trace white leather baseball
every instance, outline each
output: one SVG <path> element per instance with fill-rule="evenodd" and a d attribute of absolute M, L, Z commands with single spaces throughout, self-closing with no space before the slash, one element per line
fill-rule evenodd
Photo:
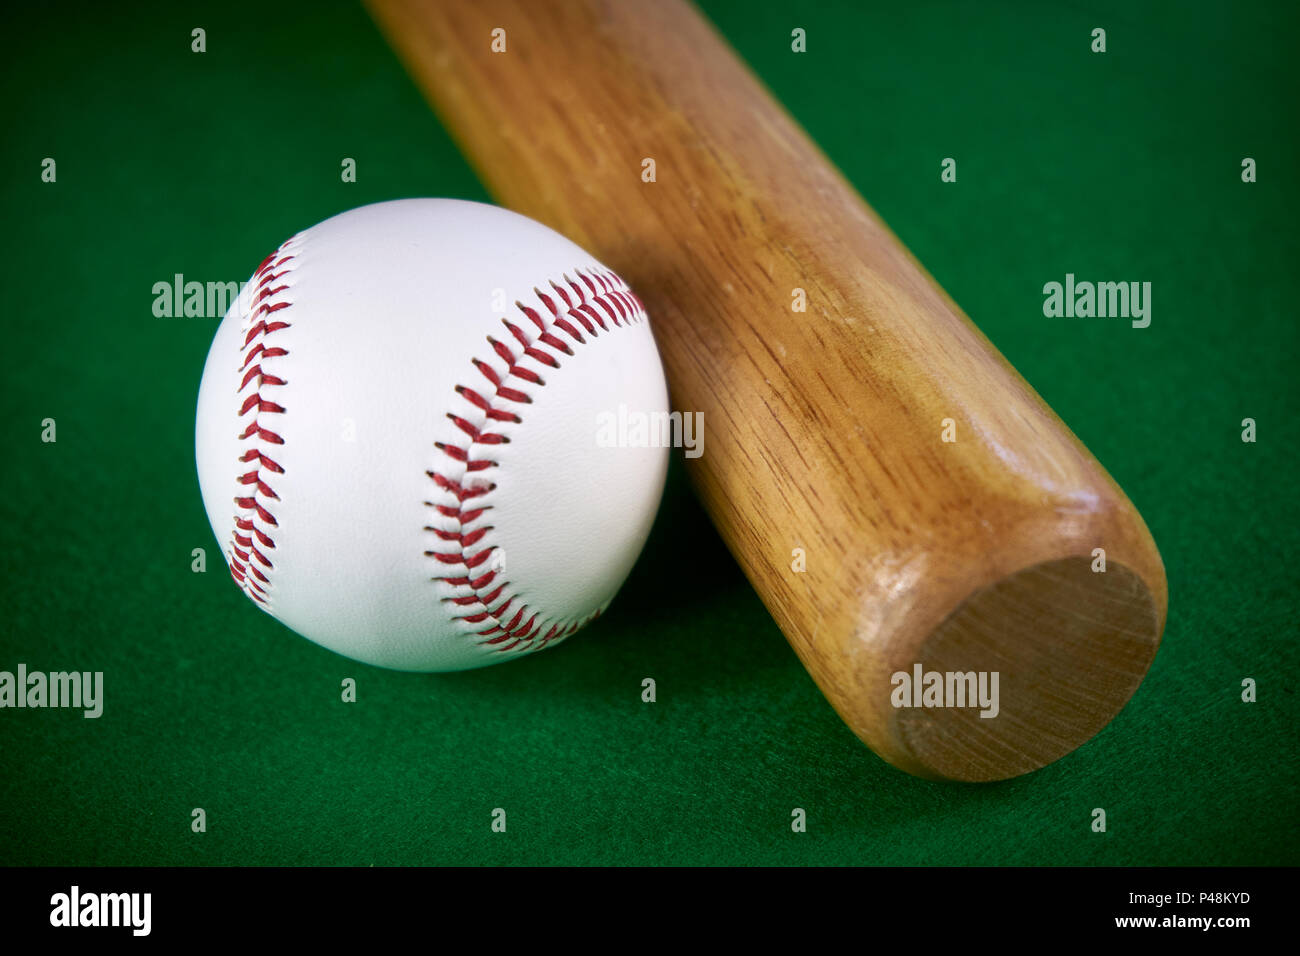
<path fill-rule="evenodd" d="M 621 280 L 568 240 L 532 220 L 494 206 L 451 200 L 417 199 L 375 204 L 344 213 L 293 236 L 265 261 L 216 331 L 200 385 L 196 432 L 197 465 L 205 509 L 236 583 L 260 607 L 303 636 L 351 658 L 395 669 L 430 671 L 475 668 L 557 643 L 604 610 L 632 568 L 658 509 L 668 462 L 665 447 L 600 447 L 597 420 L 620 406 L 653 414 L 668 410 L 660 359 L 642 305 Z"/>

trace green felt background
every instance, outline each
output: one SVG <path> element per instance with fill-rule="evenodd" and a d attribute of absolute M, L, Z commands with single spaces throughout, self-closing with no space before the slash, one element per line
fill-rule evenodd
<path fill-rule="evenodd" d="M 1172 603 L 1163 647 L 1136 698 L 1102 734 L 1070 756 L 1028 777 L 986 787 L 928 783 L 894 770 L 861 745 L 832 712 L 705 521 L 676 463 L 649 548 L 605 620 L 558 649 L 498 668 L 446 676 L 391 673 L 353 663 L 308 643 L 253 609 L 229 581 L 200 502 L 192 455 L 195 392 L 215 319 L 153 317 L 152 283 L 170 278 L 241 279 L 286 235 L 349 207 L 413 194 L 487 198 L 362 9 L 349 4 L 233 3 L 182 13 L 177 5 L 6 4 L 0 29 L 4 310 L 0 512 L 0 668 L 103 670 L 107 705 L 99 721 L 65 711 L 0 710 L 0 864 L 477 863 L 1225 864 L 1297 862 L 1296 456 L 1297 258 L 1296 5 L 1288 3 L 764 3 L 705 0 L 707 13 L 944 286 L 1101 459 L 1144 513 L 1167 563 Z M 1041 286 L 1065 275 L 1153 282 L 1153 324 L 1143 331 L 1116 320 L 1045 320 Z M 189 52 L 191 27 L 208 29 L 208 53 Z M 339 703 L 339 681 L 358 679 L 357 704 Z M 1092 27 L 1108 29 L 1109 52 L 1089 52 Z M 1259 183 L 1240 182 L 1241 157 L 1258 160 Z M 340 183 L 342 157 L 358 159 L 359 182 Z M 958 159 L 958 183 L 939 182 L 939 161 Z M 1244 676 L 1259 681 L 1259 703 L 1238 700 Z M 493 807 L 509 810 L 508 833 L 489 832 Z M 790 53 L 790 29 L 808 30 L 808 53 Z M 808 810 L 808 833 L 790 832 L 791 807 Z M 190 572 L 192 548 L 208 549 L 208 573 Z M 207 809 L 208 832 L 190 833 L 191 808 Z M 640 681 L 658 680 L 659 702 L 641 703 Z M 1108 810 L 1107 833 L 1089 831 L 1093 807 Z M 1258 420 L 1258 443 L 1239 440 L 1245 416 Z M 39 181 L 45 156 L 57 159 L 57 184 Z M 40 442 L 43 418 L 57 419 L 57 444 Z"/>

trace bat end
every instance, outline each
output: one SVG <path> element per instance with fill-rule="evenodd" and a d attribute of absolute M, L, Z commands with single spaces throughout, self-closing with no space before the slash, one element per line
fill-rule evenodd
<path fill-rule="evenodd" d="M 1096 735 L 1118 714 L 1143 680 L 1157 652 L 1163 626 L 1164 593 L 1155 593 L 1135 571 L 1114 562 L 1101 572 L 1088 557 L 1076 556 L 1041 562 L 1004 577 L 968 597 L 907 655 L 915 661 L 905 682 L 895 673 L 893 719 L 887 756 L 900 767 L 923 777 L 976 782 L 1003 780 L 1036 770 L 1071 752 Z"/>

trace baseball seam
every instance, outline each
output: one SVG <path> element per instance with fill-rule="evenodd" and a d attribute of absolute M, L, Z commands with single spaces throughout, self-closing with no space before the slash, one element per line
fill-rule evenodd
<path fill-rule="evenodd" d="M 238 419 L 242 422 L 252 413 L 238 437 L 245 449 L 237 461 L 251 468 L 236 479 L 243 491 L 235 497 L 234 527 L 226 551 L 232 579 L 262 609 L 270 609 L 272 562 L 270 555 L 276 548 L 272 532 L 279 526 L 272 509 L 279 497 L 270 483 L 285 470 L 273 455 L 273 449 L 285 442 L 266 417 L 285 414 L 285 407 L 270 399 L 270 391 L 287 385 L 287 379 L 271 374 L 262 366 L 269 361 L 289 355 L 287 349 L 267 342 L 289 326 L 285 312 L 292 304 L 287 295 L 291 285 L 288 278 L 294 267 L 299 237 L 295 235 L 260 263 L 246 296 L 241 331 L 244 337 L 241 352 Z"/>
<path fill-rule="evenodd" d="M 442 599 L 460 611 L 452 618 L 472 626 L 487 625 L 477 632 L 481 644 L 500 652 L 537 650 L 568 637 L 601 613 L 599 608 L 582 619 L 548 623 L 543 611 L 530 608 L 515 590 L 494 558 L 503 550 L 490 540 L 491 493 L 498 487 L 483 474 L 500 465 L 490 456 L 492 447 L 509 442 L 509 438 L 494 429 L 494 423 L 521 424 L 523 407 L 531 403 L 534 390 L 546 386 L 541 374 L 521 364 L 526 356 L 547 369 L 560 370 L 562 359 L 601 334 L 646 320 L 643 304 L 618 276 L 606 270 L 573 270 L 580 283 L 562 274 L 562 283 L 548 281 L 554 296 L 534 287 L 539 309 L 516 301 L 521 319 L 501 319 L 509 337 L 486 337 L 495 357 L 506 365 L 504 374 L 477 357 L 472 359 L 480 387 L 457 385 L 455 391 L 465 403 L 465 415 L 446 414 L 467 440 L 462 444 L 434 442 L 444 466 L 426 473 L 442 494 L 443 502 L 426 501 L 451 527 L 425 526 L 448 548 L 424 551 L 444 572 L 432 578 L 465 593 Z"/>

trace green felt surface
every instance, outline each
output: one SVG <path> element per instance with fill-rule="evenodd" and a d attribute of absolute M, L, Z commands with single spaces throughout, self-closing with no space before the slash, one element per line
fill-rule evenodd
<path fill-rule="evenodd" d="M 645 554 L 606 619 L 561 647 L 502 667 L 453 675 L 401 675 L 349 662 L 298 637 L 252 607 L 229 580 L 201 505 L 192 454 L 196 387 L 216 318 L 154 318 L 152 284 L 173 277 L 240 281 L 288 234 L 354 205 L 415 194 L 487 198 L 362 9 L 348 4 L 95 5 L 11 4 L 0 14 L 4 308 L 0 510 L 0 669 L 103 671 L 104 716 L 54 710 L 0 710 L 0 864 L 712 864 L 1224 864 L 1297 862 L 1296 373 L 1297 154 L 1295 4 L 770 3 L 706 0 L 707 13 L 934 275 L 1104 463 L 1142 511 L 1167 562 L 1171 608 L 1163 647 L 1136 698 L 1100 736 L 1059 762 L 1024 778 L 988 786 L 929 783 L 895 770 L 867 750 L 831 711 L 706 522 L 675 460 L 662 511 Z M 1069 272 L 1081 278 L 1153 282 L 1152 325 L 1139 331 L 1118 320 L 1043 318 L 1041 286 Z M 1089 52 L 1092 27 L 1108 29 L 1108 53 Z M 940 160 L 958 159 L 958 183 L 939 182 Z M 358 680 L 358 703 L 339 702 L 342 678 Z M 192 27 L 207 29 L 208 53 L 190 53 Z M 808 30 L 808 53 L 790 52 L 791 28 Z M 1258 160 L 1259 182 L 1240 182 L 1242 157 Z M 340 182 L 341 158 L 357 158 L 358 182 Z M 1240 702 L 1244 677 L 1258 680 L 1259 702 Z M 793 807 L 808 810 L 808 832 L 790 832 Z M 494 807 L 507 808 L 508 833 L 490 832 Z M 640 701 L 642 678 L 658 681 L 658 703 Z M 192 808 L 207 810 L 207 833 L 190 832 Z M 191 572 L 191 549 L 207 549 L 207 573 Z M 1258 421 L 1258 442 L 1241 442 L 1242 418 Z M 1108 811 L 1107 833 L 1090 832 L 1094 807 Z M 40 181 L 42 158 L 57 160 L 57 183 Z M 40 441 L 44 418 L 57 420 L 57 443 Z"/>

